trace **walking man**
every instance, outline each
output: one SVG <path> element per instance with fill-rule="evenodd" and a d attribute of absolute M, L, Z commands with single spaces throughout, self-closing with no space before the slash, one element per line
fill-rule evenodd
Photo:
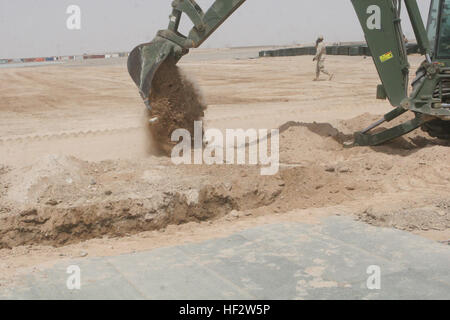
<path fill-rule="evenodd" d="M 325 68 L 324 63 L 326 55 L 326 47 L 324 41 L 324 37 L 320 35 L 316 41 L 316 50 L 317 48 L 316 54 L 313 60 L 317 62 L 316 71 L 316 77 L 313 81 L 318 81 L 320 76 L 320 73 L 323 73 L 329 76 L 329 80 L 332 80 L 334 76 L 333 74 L 328 72 Z"/>

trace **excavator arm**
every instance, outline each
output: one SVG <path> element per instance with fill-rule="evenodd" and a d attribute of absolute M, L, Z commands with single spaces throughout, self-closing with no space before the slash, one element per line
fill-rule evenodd
<path fill-rule="evenodd" d="M 421 53 L 425 55 L 430 64 L 430 45 L 416 0 L 371 0 L 351 0 L 363 30 L 382 84 L 377 88 L 377 98 L 388 98 L 390 102 L 396 108 L 382 119 L 365 130 L 356 135 L 356 145 L 377 145 L 413 130 L 425 123 L 425 118 L 419 117 L 409 123 L 396 127 L 383 135 L 368 135 L 368 132 L 385 121 L 390 121 L 407 111 L 409 67 L 400 17 L 402 2 L 406 6 Z M 140 94 L 149 110 L 152 109 L 150 99 L 153 79 L 161 64 L 166 61 L 176 64 L 182 56 L 188 53 L 190 48 L 197 48 L 247 0 L 216 0 L 205 13 L 194 0 L 173 0 L 172 5 L 172 11 L 168 28 L 164 30 L 159 30 L 152 42 L 140 45 L 130 53 L 128 64 L 129 73 L 139 89 Z M 187 36 L 178 31 L 183 14 L 191 20 L 193 27 Z"/>
<path fill-rule="evenodd" d="M 170 59 L 176 64 L 182 56 L 188 53 L 190 48 L 197 48 L 210 37 L 213 32 L 247 0 L 216 0 L 205 13 L 194 0 L 174 0 L 172 3 L 172 11 L 168 28 L 164 30 L 159 30 L 152 42 L 140 45 L 133 50 L 130 54 L 128 62 L 128 69 L 131 76 L 137 86 L 147 108 L 151 110 L 151 105 L 149 99 L 151 91 L 153 78 L 158 69 L 165 60 Z M 183 13 L 191 20 L 194 26 L 187 37 L 178 31 Z"/>

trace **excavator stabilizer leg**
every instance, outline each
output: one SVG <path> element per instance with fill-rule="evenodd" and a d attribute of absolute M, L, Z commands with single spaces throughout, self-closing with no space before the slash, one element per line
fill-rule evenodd
<path fill-rule="evenodd" d="M 375 146 L 380 145 L 397 138 L 402 136 L 415 130 L 420 127 L 424 124 L 429 121 L 428 117 L 421 114 L 416 114 L 415 118 L 396 126 L 385 130 L 378 133 L 371 134 L 367 131 L 356 132 L 354 135 L 354 143 L 346 145 L 347 147 L 364 146 Z M 377 126 L 386 121 L 386 117 L 380 121 L 376 123 Z M 397 108 L 392 111 L 398 110 Z M 375 128 L 374 125 L 371 129 Z"/>

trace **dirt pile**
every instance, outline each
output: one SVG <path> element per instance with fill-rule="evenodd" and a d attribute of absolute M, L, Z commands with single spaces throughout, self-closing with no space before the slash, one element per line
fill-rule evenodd
<path fill-rule="evenodd" d="M 379 226 L 396 228 L 409 231 L 448 230 L 450 221 L 450 212 L 448 208 L 450 177 L 448 142 L 432 138 L 420 130 L 415 131 L 381 146 L 371 147 L 345 148 L 341 143 L 351 133 L 380 118 L 380 116 L 365 114 L 348 120 L 340 121 L 336 128 L 326 123 L 288 123 L 281 128 L 280 157 L 283 163 L 298 166 L 281 173 L 287 185 L 282 194 L 288 201 L 289 205 L 301 208 L 320 207 L 336 204 L 345 203 L 354 208 L 354 212 L 362 221 Z M 381 127 L 386 128 L 404 121 L 411 115 L 406 115 L 402 119 L 398 119 Z M 277 201 L 281 212 L 288 208 L 284 203 Z"/>
<path fill-rule="evenodd" d="M 193 82 L 189 80 L 175 64 L 173 60 L 169 59 L 164 62 L 158 70 L 154 77 L 150 99 L 152 108 L 152 111 L 147 111 L 146 121 L 156 150 L 169 155 L 174 144 L 171 141 L 171 135 L 177 129 L 187 129 L 194 137 L 194 122 L 203 119 L 205 111 L 207 107 L 203 101 L 201 95 Z M 157 117 L 158 121 L 149 125 L 148 120 Z"/>
<path fill-rule="evenodd" d="M 22 245 L 35 244 L 42 244 L 58 246 L 106 236 L 124 236 L 141 232 L 162 229 L 169 225 L 176 225 L 192 222 L 210 221 L 225 216 L 233 210 L 246 210 L 271 205 L 281 193 L 282 187 L 278 176 L 260 178 L 258 168 L 248 168 L 242 174 L 242 168 L 234 167 L 178 167 L 171 165 L 169 159 L 152 158 L 139 161 L 106 161 L 98 163 L 85 162 L 72 157 L 58 156 L 48 156 L 27 167 L 13 169 L 0 175 L 0 248 L 10 248 Z"/>
<path fill-rule="evenodd" d="M 439 231 L 444 231 L 450 229 L 450 201 L 440 200 L 431 205 L 424 207 L 419 207 L 406 209 L 398 208 L 393 208 L 391 204 L 381 203 L 377 204 L 377 206 L 370 206 L 362 212 L 358 214 L 359 220 L 376 226 L 387 227 L 392 227 L 403 230 L 410 231 L 428 231 L 432 230 Z"/>

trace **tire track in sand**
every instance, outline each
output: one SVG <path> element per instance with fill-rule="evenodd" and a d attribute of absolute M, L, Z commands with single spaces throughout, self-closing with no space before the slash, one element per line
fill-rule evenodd
<path fill-rule="evenodd" d="M 0 163 L 5 165 L 16 166 L 25 166 L 34 162 L 40 157 L 50 154 L 55 154 L 69 156 L 73 156 L 86 161 L 100 161 L 118 159 L 134 159 L 148 156 L 151 142 L 148 140 L 148 136 L 145 131 L 144 127 L 129 127 L 127 128 L 83 131 L 63 132 L 41 135 L 28 135 L 12 137 L 0 138 Z"/>

